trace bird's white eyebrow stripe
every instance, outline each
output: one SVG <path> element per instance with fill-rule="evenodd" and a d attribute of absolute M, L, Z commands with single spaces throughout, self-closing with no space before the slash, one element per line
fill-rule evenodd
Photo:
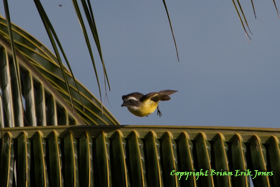
<path fill-rule="evenodd" d="M 126 99 L 124 100 L 126 101 L 132 99 L 130 100 L 134 100 L 139 101 L 134 97 L 131 96 Z"/>

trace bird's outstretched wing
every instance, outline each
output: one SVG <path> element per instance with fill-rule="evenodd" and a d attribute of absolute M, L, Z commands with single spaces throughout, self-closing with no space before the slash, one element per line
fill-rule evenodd
<path fill-rule="evenodd" d="M 172 90 L 161 90 L 163 91 L 156 92 L 152 92 L 148 94 L 147 94 L 140 98 L 141 103 L 142 102 L 144 102 L 149 99 L 150 99 L 155 102 L 164 101 L 170 100 L 169 94 L 170 95 L 178 91 Z"/>

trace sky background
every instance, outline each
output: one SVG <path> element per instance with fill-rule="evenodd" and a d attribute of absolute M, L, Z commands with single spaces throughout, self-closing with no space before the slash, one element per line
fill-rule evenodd
<path fill-rule="evenodd" d="M 111 86 L 111 90 L 108 94 L 110 106 L 106 100 L 105 105 L 122 125 L 176 125 L 201 126 L 268 127 L 278 128 L 280 119 L 280 21 L 272 1 L 255 1 L 255 7 L 258 19 L 255 19 L 250 1 L 241 2 L 252 32 L 251 39 L 248 43 L 238 16 L 231 1 L 190 1 L 182 0 L 166 2 L 168 7 L 179 52 L 180 62 L 177 61 L 176 53 L 168 21 L 162 1 L 120 1 L 98 0 L 92 3 L 104 58 Z M 77 79 L 83 84 L 95 95 L 99 98 L 99 93 L 91 63 L 81 30 L 72 5 L 70 1 L 49 0 L 42 2 L 60 38 Z M 121 107 L 123 95 L 133 92 L 140 92 L 144 94 L 165 89 L 179 90 L 171 96 L 171 100 L 159 104 L 163 116 L 160 118 L 154 113 L 147 117 L 140 118 L 133 115 L 125 108 Z M 34 36 L 52 50 L 50 43 L 34 4 L 33 1 L 9 1 L 12 22 L 16 24 Z M 95 49 L 94 50 L 99 70 L 101 70 L 100 62 Z M 0 14 L 5 17 L 2 3 L 0 5 Z M 99 79 L 103 80 L 101 72 Z M 104 98 L 104 85 L 102 89 Z M 276 1 L 280 7 L 280 3 Z"/>

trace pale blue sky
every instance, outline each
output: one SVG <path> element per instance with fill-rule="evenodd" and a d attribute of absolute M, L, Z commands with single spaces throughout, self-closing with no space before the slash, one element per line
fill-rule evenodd
<path fill-rule="evenodd" d="M 249 0 L 242 4 L 253 34 L 251 36 L 252 40 L 248 43 L 234 7 L 231 1 L 188 1 L 184 0 L 172 1 L 167 1 L 180 56 L 180 62 L 177 62 L 176 54 L 168 22 L 162 1 L 117 1 L 99 0 L 92 3 L 104 57 L 111 85 L 112 91 L 108 93 L 110 105 L 106 101 L 105 105 L 121 124 L 173 125 L 208 126 L 279 127 L 280 113 L 280 20 L 277 16 L 272 0 L 265 2 L 254 2 L 258 18 L 255 20 Z M 50 0 L 44 3 L 47 13 L 52 14 L 50 18 L 65 49 L 77 79 L 98 97 L 98 92 L 93 70 L 80 27 L 70 2 Z M 137 91 L 144 94 L 165 89 L 171 89 L 178 90 L 178 93 L 173 94 L 170 101 L 160 103 L 160 108 L 163 115 L 160 119 L 155 113 L 147 117 L 140 118 L 133 115 L 125 108 L 121 108 L 122 100 L 122 95 Z M 34 36 L 51 49 L 51 46 L 32 1 L 9 1 L 12 15 L 13 22 Z M 0 14 L 4 16 L 3 8 L 1 3 L 0 8 Z M 62 7 L 57 6 L 62 3 Z"/>

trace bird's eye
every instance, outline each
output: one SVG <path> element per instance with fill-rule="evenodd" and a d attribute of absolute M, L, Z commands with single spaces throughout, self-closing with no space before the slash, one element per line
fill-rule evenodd
<path fill-rule="evenodd" d="M 134 103 L 135 100 L 129 99 L 131 100 L 128 100 L 129 103 Z"/>

